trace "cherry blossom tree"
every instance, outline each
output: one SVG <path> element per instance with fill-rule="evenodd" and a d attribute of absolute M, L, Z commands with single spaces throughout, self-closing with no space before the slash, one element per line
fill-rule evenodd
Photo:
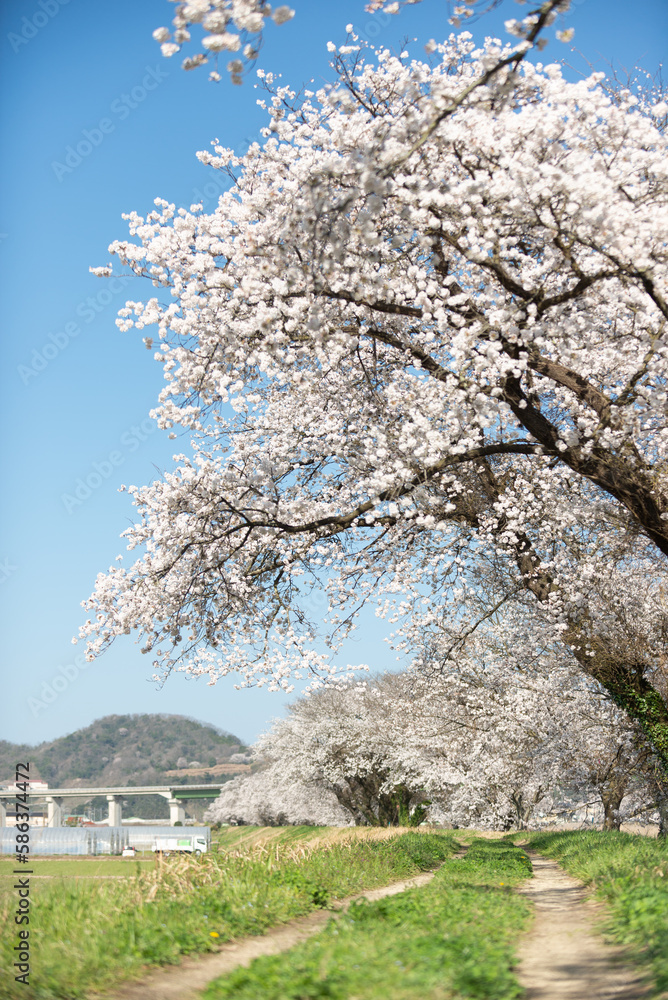
<path fill-rule="evenodd" d="M 518 49 L 490 40 L 478 48 L 466 32 L 431 47 L 430 63 L 378 51 L 369 61 L 355 36 L 335 54 L 338 83 L 300 98 L 266 74 L 267 140 L 240 157 L 219 145 L 199 158 L 229 176 L 230 187 L 211 214 L 159 200 L 149 216 L 129 215 L 131 240 L 111 244 L 112 255 L 164 292 L 122 309 L 121 328 L 156 325 L 167 384 L 154 413 L 160 426 L 189 434 L 191 448 L 164 477 L 144 489 L 130 488 L 140 519 L 125 535 L 140 557 L 99 577 L 83 633 L 91 657 L 135 627 L 159 669 L 217 676 L 239 670 L 246 682 L 289 688 L 294 676 L 335 674 L 331 657 L 317 650 L 318 629 L 324 626 L 333 649 L 354 624 L 360 605 L 387 594 L 403 631 L 457 621 L 477 602 L 485 616 L 504 603 L 522 648 L 562 641 L 577 661 L 645 730 L 665 765 L 668 760 L 668 706 L 657 680 L 666 612 L 661 559 L 668 553 L 666 447 L 668 157 L 659 122 L 667 108 L 624 91 L 611 100 L 599 73 L 573 85 L 555 64 L 533 66 L 520 58 L 532 41 L 528 29 Z M 628 623 L 648 628 L 624 643 L 606 631 L 606 560 Z M 326 586 L 331 606 L 324 623 L 308 620 L 309 593 Z M 656 572 L 656 587 L 624 591 L 623 580 L 643 581 Z M 520 609 L 543 631 L 532 635 Z M 445 594 L 457 613 L 445 617 Z M 424 613 L 405 617 L 423 601 Z"/>
<path fill-rule="evenodd" d="M 286 783 L 281 763 L 271 767 L 267 767 L 249 776 L 241 776 L 225 784 L 219 796 L 205 813 L 205 822 L 228 823 L 234 825 L 259 825 L 264 826 L 287 825 L 343 826 L 353 824 L 350 814 L 340 806 L 334 794 L 323 786 L 313 783 L 307 784 L 297 778 Z"/>
<path fill-rule="evenodd" d="M 606 828 L 618 828 L 623 816 L 622 801 L 626 796 L 633 811 L 654 804 L 653 775 L 657 765 L 646 742 L 624 713 L 610 704 L 601 690 L 565 665 L 555 665 L 551 671 L 522 672 L 491 660 L 488 650 L 483 663 L 462 662 L 457 670 L 430 676 L 423 661 L 419 671 L 380 675 L 366 684 L 321 690 L 292 704 L 288 718 L 278 721 L 253 749 L 260 771 L 226 787 L 210 813 L 211 818 L 250 822 L 302 821 L 298 817 L 331 814 L 332 802 L 338 801 L 339 816 L 363 825 L 412 825 L 428 818 L 458 826 L 505 828 L 528 825 L 537 807 L 550 809 L 565 787 L 579 789 L 583 797 L 600 796 Z M 297 797 L 300 806 L 288 806 Z"/>
<path fill-rule="evenodd" d="M 423 772 L 424 760 L 418 765 L 411 757 L 416 737 L 413 710 L 405 718 L 406 726 L 399 726 L 399 711 L 403 704 L 396 679 L 390 677 L 364 686 L 354 683 L 344 688 L 322 690 L 292 705 L 289 718 L 276 723 L 272 731 L 258 741 L 254 750 L 260 760 L 270 761 L 275 768 L 280 765 L 283 782 L 302 781 L 327 789 L 335 795 L 340 805 L 358 825 L 417 825 L 426 816 Z"/>

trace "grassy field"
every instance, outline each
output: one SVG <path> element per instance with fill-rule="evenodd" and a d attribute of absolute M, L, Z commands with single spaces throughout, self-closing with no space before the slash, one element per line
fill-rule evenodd
<path fill-rule="evenodd" d="M 70 878 L 85 877 L 134 876 L 138 868 L 143 871 L 149 871 L 155 868 L 155 856 L 149 852 L 145 854 L 138 854 L 135 859 L 112 856 L 57 856 L 33 856 L 29 867 L 34 873 L 34 877 L 49 877 Z M 16 866 L 13 856 L 0 856 L 0 884 L 10 888 Z"/>
<path fill-rule="evenodd" d="M 224 828 L 212 836 L 211 850 L 215 853 L 253 849 L 279 844 L 334 842 L 354 836 L 365 836 L 359 828 L 328 828 L 308 826 L 288 827 L 268 827 L 247 826 Z M 123 876 L 133 877 L 139 869 L 145 871 L 155 869 L 156 859 L 152 851 L 138 853 L 134 859 L 108 855 L 90 856 L 72 856 L 32 855 L 30 867 L 38 878 L 56 876 L 66 878 Z M 0 891 L 12 878 L 15 865 L 13 856 L 0 856 Z M 376 837 L 388 835 L 386 830 L 378 830 L 369 834 Z"/>
<path fill-rule="evenodd" d="M 594 888 L 598 897 L 606 902 L 609 914 L 603 927 L 609 939 L 626 946 L 633 960 L 650 971 L 658 994 L 668 990 L 668 842 L 614 831 L 581 831 L 529 835 L 530 846 L 555 860 L 568 872 Z"/>
<path fill-rule="evenodd" d="M 206 1000 L 389 1000 L 455 1000 L 466 997 L 511 1000 L 522 995 L 512 974 L 513 946 L 527 925 L 528 904 L 512 890 L 530 872 L 523 852 L 513 846 L 511 835 L 481 840 L 471 831 L 445 833 L 349 828 L 333 830 L 309 827 L 272 828 L 248 827 L 222 829 L 210 853 L 199 858 L 173 856 L 158 865 L 150 853 L 133 860 L 114 857 L 34 857 L 31 868 L 45 878 L 32 880 L 30 939 L 33 961 L 30 987 L 10 982 L 0 993 L 6 1000 L 78 1000 L 154 966 L 178 962 L 184 954 L 214 951 L 225 940 L 255 934 L 335 900 L 443 864 L 430 885 L 370 904 L 361 903 L 308 942 L 283 956 L 261 959 L 210 986 Z M 522 835 L 532 846 L 593 887 L 609 906 L 608 935 L 629 948 L 632 956 L 651 970 L 658 994 L 668 989 L 668 845 L 642 836 L 588 831 Z M 14 924 L 13 857 L 0 858 L 0 965 L 11 968 L 17 929 Z M 465 859 L 450 859 L 459 842 L 471 844 Z"/>
<path fill-rule="evenodd" d="M 277 846 L 329 844 L 367 837 L 378 839 L 396 835 L 397 831 L 374 828 L 334 828 L 309 826 L 275 827 L 244 826 L 224 828 L 212 836 L 211 853 L 234 853 L 238 851 L 259 850 Z M 108 855 L 90 856 L 69 856 L 33 855 L 30 866 L 38 879 L 44 877 L 80 878 L 133 877 L 139 871 L 152 871 L 156 864 L 155 854 L 147 851 L 138 853 L 134 859 Z M 0 891 L 10 889 L 15 865 L 13 856 L 0 856 Z"/>
<path fill-rule="evenodd" d="M 511 891 L 530 874 L 530 863 L 522 851 L 505 841 L 474 840 L 465 858 L 446 861 L 429 885 L 372 903 L 361 902 L 353 905 L 344 917 L 330 922 L 322 933 L 281 955 L 256 959 L 248 969 L 241 969 L 212 983 L 203 994 L 206 1000 L 373 1000 L 453 1000 L 457 998 L 486 998 L 490 1000 L 513 1000 L 523 993 L 512 972 L 513 946 L 531 916 L 528 904 Z"/>
<path fill-rule="evenodd" d="M 287 843 L 260 843 L 249 849 L 207 854 L 198 859 L 176 856 L 149 870 L 140 871 L 119 879 L 61 877 L 32 882 L 30 944 L 33 957 L 30 987 L 10 981 L 2 995 L 7 998 L 21 997 L 31 1000 L 74 1000 L 139 974 L 145 967 L 178 962 L 183 955 L 216 950 L 219 944 L 232 938 L 262 933 L 269 927 L 328 904 L 328 900 L 343 897 L 408 876 L 435 866 L 453 853 L 455 846 L 452 836 L 417 833 L 339 838 L 323 842 L 323 830 L 319 830 L 319 842 L 311 845 L 287 832 Z M 14 896 L 11 890 L 0 899 L 0 966 L 11 969 L 17 928 L 13 925 Z M 100 859 L 70 858 L 71 872 L 78 874 L 98 862 L 110 872 L 114 862 L 123 865 L 123 859 Z M 58 866 L 62 860 L 36 859 L 46 865 Z"/>

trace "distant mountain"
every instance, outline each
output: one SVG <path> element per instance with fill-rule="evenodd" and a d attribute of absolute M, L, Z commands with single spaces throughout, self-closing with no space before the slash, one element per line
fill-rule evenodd
<path fill-rule="evenodd" d="M 0 741 L 0 783 L 13 780 L 16 761 L 30 761 L 30 778 L 41 778 L 53 787 L 132 786 L 170 784 L 176 780 L 185 784 L 224 780 L 248 769 L 248 765 L 228 761 L 230 757 L 244 751 L 245 747 L 236 736 L 186 716 L 161 714 L 108 715 L 73 733 L 33 747 Z M 157 797 L 129 796 L 123 814 L 157 818 L 168 815 L 167 801 Z M 106 808 L 106 801 L 100 800 L 97 808 Z"/>

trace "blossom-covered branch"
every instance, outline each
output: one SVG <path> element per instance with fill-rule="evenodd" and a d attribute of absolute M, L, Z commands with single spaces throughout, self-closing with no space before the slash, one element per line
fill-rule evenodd
<path fill-rule="evenodd" d="M 282 5 L 272 10 L 272 5 L 262 0 L 189 0 L 177 6 L 171 29 L 159 26 L 153 33 L 154 39 L 160 43 L 162 54 L 169 58 L 179 52 L 184 44 L 191 40 L 191 29 L 194 25 L 201 26 L 204 33 L 201 43 L 203 50 L 187 57 L 182 64 L 184 69 L 191 70 L 203 65 L 213 56 L 216 61 L 216 67 L 210 74 L 210 79 L 217 81 L 221 79 L 217 66 L 217 58 L 220 53 L 240 53 L 226 64 L 233 83 L 240 85 L 245 66 L 256 59 L 262 44 L 262 36 L 265 20 L 269 18 L 279 25 L 292 19 L 294 12 L 288 5 Z"/>
<path fill-rule="evenodd" d="M 269 121 L 264 140 L 240 157 L 218 145 L 200 159 L 230 176 L 230 187 L 212 212 L 158 202 L 149 216 L 129 215 L 131 239 L 111 245 L 112 254 L 159 289 L 156 296 L 122 309 L 121 328 L 156 326 L 167 383 L 154 414 L 163 428 L 188 433 L 193 446 L 160 481 L 132 492 L 140 516 L 126 537 L 138 560 L 100 576 L 83 633 L 94 656 L 118 635 L 138 629 L 159 670 L 182 668 L 212 679 L 235 670 L 248 682 L 289 688 L 294 676 L 332 677 L 337 646 L 354 625 L 360 605 L 389 599 L 388 612 L 409 637 L 412 619 L 426 629 L 446 626 L 446 608 L 493 607 L 505 592 L 518 594 L 504 618 L 520 649 L 565 640 L 577 661 L 645 726 L 663 760 L 668 762 L 668 708 L 656 675 L 665 611 L 662 560 L 668 550 L 666 283 L 668 279 L 668 149 L 658 121 L 665 109 L 626 91 L 612 100 L 598 74 L 574 84 L 564 80 L 558 65 L 512 64 L 513 49 L 489 39 L 481 48 L 465 33 L 435 47 L 438 62 L 405 61 L 382 48 L 366 62 L 358 50 L 337 85 L 297 97 L 265 76 Z M 609 601 L 646 629 L 643 640 L 611 649 Z M 314 611 L 313 595 L 327 590 L 328 611 Z M 507 59 L 493 83 L 470 86 Z M 654 589 L 641 586 L 648 572 L 658 581 Z"/>

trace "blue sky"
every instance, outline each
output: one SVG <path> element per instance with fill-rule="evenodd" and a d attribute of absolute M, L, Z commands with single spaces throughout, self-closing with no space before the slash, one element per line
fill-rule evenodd
<path fill-rule="evenodd" d="M 95 279 L 87 268 L 108 262 L 107 244 L 127 234 L 122 212 L 148 212 L 156 195 L 187 207 L 194 201 L 215 202 L 216 176 L 194 157 L 215 138 L 238 150 L 257 137 L 264 120 L 249 78 L 242 88 L 208 82 L 206 69 L 184 74 L 179 58 L 164 60 L 151 36 L 153 29 L 169 22 L 174 8 L 164 0 L 5 0 L 0 10 L 0 89 L 3 117 L 4 154 L 1 167 L 0 256 L 4 358 L 2 377 L 4 491 L 1 496 L 0 587 L 3 609 L 1 738 L 34 744 L 72 731 L 110 713 L 177 712 L 211 722 L 251 741 L 283 707 L 287 698 L 260 691 L 234 691 L 234 680 L 224 680 L 214 687 L 176 675 L 160 689 L 150 681 L 151 665 L 129 638 L 83 670 L 73 659 L 82 650 L 69 642 L 84 616 L 79 604 L 91 591 L 96 573 L 108 567 L 122 547 L 118 538 L 134 511 L 119 484 L 144 483 L 169 465 L 174 446 L 146 417 L 162 384 L 162 373 L 136 332 L 121 334 L 115 326 L 116 310 L 144 289 Z M 394 18 L 364 14 L 363 0 L 293 0 L 296 18 L 280 28 L 270 27 L 258 64 L 294 85 L 331 79 L 326 41 L 342 42 L 347 21 L 372 41 L 398 47 L 406 36 L 424 41 L 448 35 L 445 0 L 426 0 Z M 597 70 L 641 64 L 653 73 L 662 61 L 668 38 L 668 4 L 663 0 L 577 0 L 565 23 L 576 28 L 573 44 Z M 384 668 L 394 662 L 373 616 L 368 616 L 359 639 L 344 651 L 345 660 Z M 521 15 L 522 8 L 509 1 L 471 28 L 476 36 L 502 33 L 502 20 Z M 542 61 L 567 58 L 576 72 L 587 68 L 582 57 L 552 39 Z M 78 159 L 67 151 L 84 140 L 91 151 Z"/>

